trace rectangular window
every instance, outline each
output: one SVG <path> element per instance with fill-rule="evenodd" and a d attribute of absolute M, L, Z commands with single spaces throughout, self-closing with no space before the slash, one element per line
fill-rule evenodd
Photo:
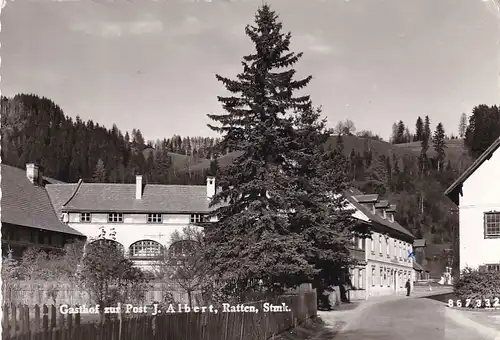
<path fill-rule="evenodd" d="M 122 223 L 123 221 L 123 214 L 121 213 L 108 213 L 108 222 L 113 223 Z"/>
<path fill-rule="evenodd" d="M 190 217 L 190 223 L 196 223 L 205 222 L 209 222 L 209 216 L 208 216 L 201 214 L 191 214 Z"/>
<path fill-rule="evenodd" d="M 487 272 L 496 272 L 500 271 L 500 264 L 488 264 L 484 266 L 486 267 L 485 268 Z"/>
<path fill-rule="evenodd" d="M 363 287 L 364 289 L 363 278 L 363 271 L 362 269 L 358 269 L 358 288 L 362 289 Z"/>
<path fill-rule="evenodd" d="M 500 238 L 500 212 L 488 212 L 484 213 L 484 232 L 485 238 Z"/>
<path fill-rule="evenodd" d="M 383 272 L 383 268 L 380 268 L 380 286 L 383 286 L 383 279 L 384 275 Z"/>
<path fill-rule="evenodd" d="M 80 222 L 83 223 L 90 223 L 91 221 L 91 213 L 81 213 L 80 216 Z"/>
<path fill-rule="evenodd" d="M 150 223 L 162 223 L 162 214 L 158 213 L 151 213 L 149 214 L 148 215 L 147 222 Z"/>
<path fill-rule="evenodd" d="M 382 254 L 382 235 L 379 235 L 379 252 L 381 256 Z"/>
<path fill-rule="evenodd" d="M 375 268 L 373 265 L 372 270 L 371 276 L 372 286 L 375 286 Z"/>
<path fill-rule="evenodd" d="M 372 234 L 372 238 L 370 242 L 371 244 L 371 252 L 374 252 L 375 250 L 375 235 Z"/>

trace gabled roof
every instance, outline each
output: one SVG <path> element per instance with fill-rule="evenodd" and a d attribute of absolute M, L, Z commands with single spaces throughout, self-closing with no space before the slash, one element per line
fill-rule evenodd
<path fill-rule="evenodd" d="M 385 200 L 382 200 L 376 203 L 375 204 L 375 208 L 385 208 L 389 207 L 389 201 Z"/>
<path fill-rule="evenodd" d="M 482 153 L 474 162 L 471 166 L 465 170 L 457 180 L 445 191 L 445 195 L 449 197 L 456 205 L 459 205 L 459 198 L 462 194 L 462 185 L 485 161 L 490 159 L 492 155 L 500 146 L 500 136 L 489 146 L 487 150 Z"/>
<path fill-rule="evenodd" d="M 378 200 L 378 194 L 364 194 L 360 192 L 360 194 L 355 196 L 356 201 L 360 203 L 376 203 Z"/>
<path fill-rule="evenodd" d="M 392 222 L 389 220 L 383 218 L 366 207 L 358 200 L 359 197 L 364 196 L 376 196 L 378 200 L 378 195 L 363 195 L 363 193 L 357 189 L 352 188 L 345 191 L 344 194 L 348 202 L 353 205 L 356 209 L 361 211 L 365 215 L 369 218 L 370 222 L 373 222 L 386 227 L 393 230 L 410 237 L 415 238 L 409 231 L 402 226 L 396 221 Z M 371 201 L 364 200 L 365 202 L 370 203 L 375 203 Z"/>
<path fill-rule="evenodd" d="M 27 177 L 25 170 L 2 164 L 1 167 L 1 187 L 2 191 L 1 214 L 1 222 L 6 223 L 51 231 L 81 236 L 85 236 L 83 234 L 61 222 L 56 214 L 52 205 L 48 194 L 45 188 L 31 183 Z"/>
<path fill-rule="evenodd" d="M 80 182 L 76 184 L 56 184 L 46 185 L 53 203 L 61 211 L 115 212 L 130 213 L 136 212 L 149 213 L 206 213 L 212 210 L 209 206 L 210 201 L 207 197 L 206 185 L 170 185 L 148 184 L 144 185 L 142 199 L 136 199 L 136 184 L 98 183 L 88 183 Z"/>

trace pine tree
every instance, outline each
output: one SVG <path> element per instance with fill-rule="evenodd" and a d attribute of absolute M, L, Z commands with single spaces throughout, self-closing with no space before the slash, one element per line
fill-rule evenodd
<path fill-rule="evenodd" d="M 432 139 L 433 147 L 437 154 L 435 159 L 436 159 L 437 168 L 438 172 L 442 172 L 445 158 L 445 150 L 446 146 L 445 139 L 445 132 L 442 123 L 438 123 L 437 127 L 436 128 Z"/>
<path fill-rule="evenodd" d="M 219 167 L 218 158 L 216 157 L 210 161 L 209 170 L 209 175 L 212 176 L 217 176 L 217 175 L 219 171 Z"/>
<path fill-rule="evenodd" d="M 106 169 L 103 161 L 100 157 L 97 163 L 96 162 L 95 170 L 93 176 L 93 181 L 97 183 L 105 183 L 107 178 Z"/>
<path fill-rule="evenodd" d="M 398 125 L 395 121 L 392 126 L 392 130 L 390 141 L 393 144 L 397 144 L 398 129 Z"/>
<path fill-rule="evenodd" d="M 405 135 L 405 126 L 404 122 L 400 120 L 397 124 L 397 131 L 395 139 L 394 144 L 399 144 L 404 143 Z"/>
<path fill-rule="evenodd" d="M 415 137 L 414 141 L 422 141 L 424 130 L 423 121 L 421 117 L 419 116 L 417 119 L 416 124 L 416 128 Z"/>
<path fill-rule="evenodd" d="M 247 289 L 256 289 L 258 281 L 271 292 L 279 294 L 285 288 L 296 283 L 298 279 L 310 276 L 314 271 L 314 265 L 307 262 L 306 251 L 308 244 L 301 235 L 292 232 L 286 212 L 292 208 L 290 196 L 295 182 L 289 175 L 291 156 L 287 158 L 294 143 L 294 122 L 287 112 L 291 110 L 301 111 L 310 107 L 309 96 L 294 97 L 294 92 L 303 88 L 310 82 L 311 77 L 294 81 L 295 70 L 291 69 L 279 72 L 279 68 L 291 68 L 303 54 L 289 52 L 291 33 L 281 33 L 282 24 L 277 21 L 278 17 L 267 4 L 257 10 L 254 26 L 246 26 L 246 33 L 255 45 L 256 53 L 243 57 L 243 70 L 234 81 L 216 74 L 217 79 L 222 82 L 228 91 L 238 96 L 218 98 L 227 114 L 208 116 L 221 126 L 208 125 L 211 129 L 223 135 L 217 149 L 240 151 L 241 155 L 233 160 L 220 177 L 220 184 L 224 188 L 213 197 L 212 206 L 227 201 L 227 205 L 218 208 L 213 214 L 220 218 L 207 231 L 207 255 L 211 262 L 213 273 L 226 284 L 224 290 L 241 299 Z"/>
<path fill-rule="evenodd" d="M 460 138 L 465 138 L 465 134 L 467 129 L 467 115 L 464 113 L 463 112 L 460 118 L 459 128 L 459 132 L 458 133 Z"/>
<path fill-rule="evenodd" d="M 431 136 L 430 119 L 428 115 L 426 115 L 425 118 L 424 125 L 423 138 L 424 139 L 428 146 Z"/>

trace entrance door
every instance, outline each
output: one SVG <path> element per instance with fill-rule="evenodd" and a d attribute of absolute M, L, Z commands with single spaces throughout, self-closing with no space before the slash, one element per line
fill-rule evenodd
<path fill-rule="evenodd" d="M 397 277 L 397 271 L 393 271 L 394 281 L 393 279 L 394 285 L 394 290 L 396 293 L 397 289 L 398 282 Z"/>

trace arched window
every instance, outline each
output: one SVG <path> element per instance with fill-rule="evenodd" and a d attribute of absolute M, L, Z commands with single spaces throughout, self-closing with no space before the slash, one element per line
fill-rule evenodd
<path fill-rule="evenodd" d="M 191 254 L 195 253 L 198 248 L 200 247 L 200 243 L 198 241 L 190 240 L 181 240 L 173 243 L 169 248 L 169 250 L 170 256 L 177 257 L 182 257 Z"/>
<path fill-rule="evenodd" d="M 155 241 L 151 240 L 141 240 L 132 244 L 129 249 L 129 253 L 132 258 L 138 258 L 136 257 L 145 258 L 153 258 L 161 256 L 163 250 L 163 246 L 159 243 Z"/>
<path fill-rule="evenodd" d="M 93 244 L 105 244 L 110 246 L 117 247 L 120 251 L 124 252 L 124 246 L 120 243 L 116 241 L 108 239 L 99 239 L 89 243 L 89 247 L 91 248 Z"/>

